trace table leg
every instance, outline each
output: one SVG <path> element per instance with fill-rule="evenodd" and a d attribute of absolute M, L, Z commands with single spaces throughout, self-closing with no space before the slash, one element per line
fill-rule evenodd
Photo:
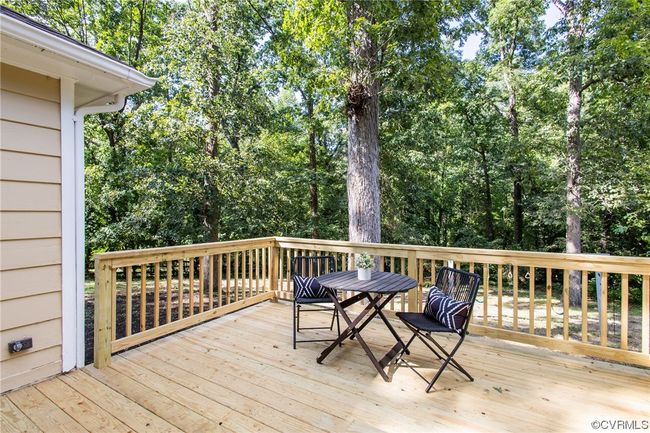
<path fill-rule="evenodd" d="M 318 364 L 322 362 L 332 350 L 350 335 L 355 337 L 366 353 L 375 368 L 385 381 L 389 382 L 390 380 L 384 369 L 392 360 L 404 347 L 404 343 L 394 329 L 381 310 L 392 298 L 395 294 L 389 294 L 385 300 L 380 303 L 382 296 L 378 295 L 373 298 L 369 295 L 358 297 L 357 302 L 366 297 L 370 302 L 354 320 L 351 320 L 343 307 L 334 294 L 330 294 L 335 306 L 339 312 L 339 315 L 344 319 L 348 326 L 334 342 L 323 351 L 317 359 Z M 397 341 L 397 344 L 379 360 L 375 356 L 363 338 L 361 337 L 360 332 L 378 313 L 379 315 Z M 357 328 L 356 325 L 363 320 L 364 320 L 361 326 Z M 351 305 L 351 303 L 346 303 L 346 306 Z"/>
<path fill-rule="evenodd" d="M 329 354 L 334 348 L 346 339 L 352 334 L 358 333 L 355 328 L 358 323 L 374 308 L 376 301 L 367 305 L 361 313 L 352 321 L 338 300 L 335 295 L 330 294 L 335 307 L 348 326 L 345 330 L 343 330 L 338 338 L 319 355 L 316 362 L 321 363 Z M 357 302 L 363 298 L 359 297 Z M 349 306 L 349 303 L 345 304 Z"/>

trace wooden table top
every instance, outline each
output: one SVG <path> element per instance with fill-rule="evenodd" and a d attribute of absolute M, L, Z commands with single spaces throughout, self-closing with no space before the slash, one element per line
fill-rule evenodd
<path fill-rule="evenodd" d="M 376 293 L 396 293 L 405 292 L 417 286 L 416 280 L 407 276 L 395 273 L 375 271 L 371 271 L 371 280 L 359 280 L 357 270 L 352 271 L 348 271 L 329 273 L 317 277 L 318 282 L 323 286 L 330 289 L 337 290 Z"/>

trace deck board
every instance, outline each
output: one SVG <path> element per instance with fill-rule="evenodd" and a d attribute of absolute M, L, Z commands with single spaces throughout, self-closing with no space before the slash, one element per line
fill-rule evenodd
<path fill-rule="evenodd" d="M 112 367 L 100 370 L 90 367 L 2 396 L 2 431 L 55 431 L 54 426 L 63 431 L 204 432 L 283 431 L 415 432 L 434 431 L 592 431 L 591 422 L 595 420 L 650 420 L 650 370 L 613 364 L 481 337 L 469 337 L 456 357 L 477 379 L 470 383 L 450 368 L 441 377 L 434 393 L 424 393 L 425 383 L 407 367 L 394 368 L 392 383 L 383 382 L 358 344 L 349 340 L 320 365 L 315 360 L 327 343 L 303 343 L 294 352 L 291 342 L 291 308 L 285 303 L 274 304 L 267 302 L 136 348 L 113 357 Z M 366 341 L 378 355 L 392 347 L 394 340 L 377 320 L 363 331 Z M 424 347 L 415 343 L 410 361 L 423 367 L 422 373 L 431 376 L 435 365 Z M 307 316 L 316 325 L 328 323 L 330 317 L 323 312 Z M 408 330 L 396 323 L 398 332 L 405 337 Z"/>

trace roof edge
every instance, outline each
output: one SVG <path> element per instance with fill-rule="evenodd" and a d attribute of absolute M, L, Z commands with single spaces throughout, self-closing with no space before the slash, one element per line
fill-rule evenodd
<path fill-rule="evenodd" d="M 133 93 L 152 87 L 157 82 L 156 78 L 150 77 L 130 66 L 101 52 L 76 41 L 5 7 L 2 7 L 2 14 L 0 14 L 0 29 L 1 33 L 13 38 L 29 43 L 68 59 L 73 62 L 87 66 L 110 74 L 134 84 Z"/>

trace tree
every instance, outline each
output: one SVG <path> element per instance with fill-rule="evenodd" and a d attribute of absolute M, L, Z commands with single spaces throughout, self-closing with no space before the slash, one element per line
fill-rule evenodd
<path fill-rule="evenodd" d="M 539 18 L 543 12 L 543 1 L 505 0 L 496 0 L 491 2 L 485 15 L 487 24 L 483 29 L 489 40 L 488 54 L 495 55 L 497 59 L 494 72 L 501 75 L 501 79 L 504 86 L 507 102 L 503 108 L 499 108 L 508 124 L 511 138 L 511 157 L 509 167 L 513 181 L 512 198 L 513 202 L 514 244 L 521 247 L 524 230 L 524 192 L 523 183 L 526 154 L 523 143 L 520 138 L 521 120 L 518 106 L 519 76 L 526 67 L 530 67 L 535 57 L 535 43 L 541 32 L 542 23 Z"/>

